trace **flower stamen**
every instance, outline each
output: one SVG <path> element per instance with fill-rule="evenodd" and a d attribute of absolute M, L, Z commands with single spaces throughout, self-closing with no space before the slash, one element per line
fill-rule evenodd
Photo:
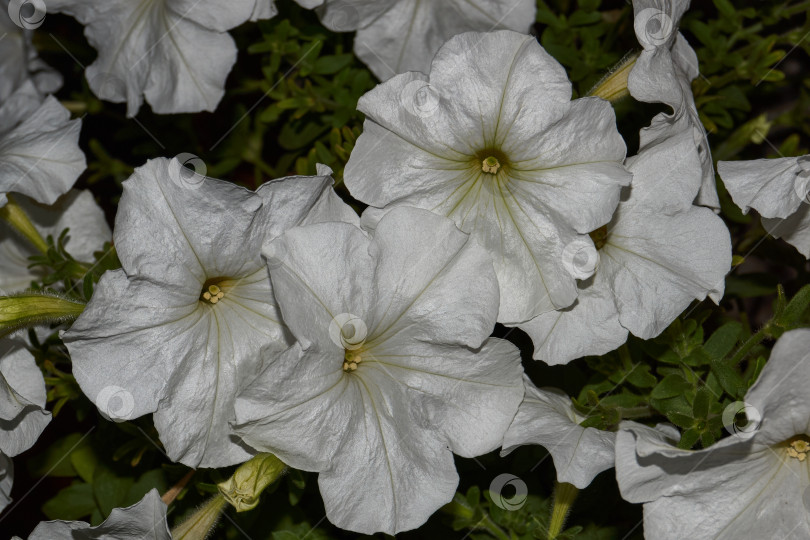
<path fill-rule="evenodd" d="M 206 301 L 212 304 L 218 303 L 224 296 L 224 292 L 220 288 L 220 287 L 214 284 L 210 284 L 206 290 L 202 293 L 201 298 Z"/>
<path fill-rule="evenodd" d="M 807 459 L 808 453 L 810 453 L 810 442 L 802 438 L 791 441 L 787 449 L 787 454 L 792 458 L 798 459 L 798 461 L 803 462 Z"/>
<path fill-rule="evenodd" d="M 497 174 L 501 166 L 500 162 L 497 158 L 493 156 L 489 156 L 482 161 L 482 172 L 492 174 Z"/>
<path fill-rule="evenodd" d="M 362 356 L 358 351 L 350 350 L 346 350 L 344 354 L 344 358 L 343 369 L 344 372 L 351 372 L 356 370 L 358 366 L 362 361 Z"/>

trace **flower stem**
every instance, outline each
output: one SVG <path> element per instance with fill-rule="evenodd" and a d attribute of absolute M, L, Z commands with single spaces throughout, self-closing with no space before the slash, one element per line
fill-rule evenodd
<path fill-rule="evenodd" d="M 511 540 L 510 536 L 500 528 L 497 524 L 493 522 L 489 515 L 485 513 L 478 527 L 487 531 L 493 536 L 499 540 Z"/>
<path fill-rule="evenodd" d="M 44 254 L 48 252 L 48 245 L 41 235 L 34 226 L 24 211 L 9 194 L 7 204 L 0 209 L 0 219 L 5 221 L 16 231 L 27 240 L 39 251 Z"/>
<path fill-rule="evenodd" d="M 771 320 L 758 331 L 747 339 L 732 357 L 729 362 L 730 366 L 734 367 L 738 365 L 754 347 L 770 336 L 771 324 Z"/>
<path fill-rule="evenodd" d="M 569 513 L 578 494 L 578 489 L 571 484 L 563 482 L 558 482 L 554 492 L 554 499 L 548 533 L 548 540 L 555 540 L 563 529 L 566 520 Z"/>
<path fill-rule="evenodd" d="M 201 540 L 205 539 L 216 524 L 227 503 L 224 497 L 218 494 L 209 500 L 187 519 L 177 526 L 171 531 L 172 540 Z"/>
<path fill-rule="evenodd" d="M 85 310 L 85 303 L 51 293 L 31 292 L 7 297 L 0 297 L 0 338 L 22 328 L 25 328 L 39 324 L 61 323 L 73 321 Z"/>

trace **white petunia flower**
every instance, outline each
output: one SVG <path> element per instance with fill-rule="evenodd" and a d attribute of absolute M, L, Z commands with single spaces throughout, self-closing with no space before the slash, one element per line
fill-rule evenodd
<path fill-rule="evenodd" d="M 318 10 L 322 23 L 329 29 L 340 32 L 357 31 L 354 43 L 355 53 L 381 81 L 398 74 L 413 71 L 428 73 L 434 55 L 447 40 L 458 34 L 471 31 L 483 32 L 502 29 L 512 30 L 526 34 L 535 19 L 536 4 L 534 0 L 349 0 L 311 0 L 307 2 L 297 0 L 299 4 L 309 7 L 323 6 Z"/>
<path fill-rule="evenodd" d="M 125 183 L 113 237 L 123 269 L 104 273 L 87 308 L 63 337 L 71 355 L 76 378 L 82 389 L 107 417 L 121 421 L 153 412 L 155 425 L 169 457 L 192 467 L 221 467 L 245 461 L 252 453 L 232 435 L 229 427 L 235 395 L 262 367 L 259 349 L 267 348 L 267 358 L 289 346 L 287 329 L 282 324 L 261 250 L 262 243 L 295 225 L 323 220 L 358 219 L 352 210 L 336 197 L 329 176 L 284 178 L 266 183 L 255 193 L 225 181 L 199 176 L 181 166 L 177 160 L 156 159 L 139 168 Z"/>
<path fill-rule="evenodd" d="M 616 129 L 614 113 L 609 103 L 596 97 L 571 100 L 571 85 L 562 66 L 543 50 L 534 38 L 508 31 L 468 33 L 454 37 L 436 54 L 429 77 L 416 73 L 398 75 L 360 98 L 357 108 L 368 116 L 345 170 L 345 181 L 354 197 L 375 207 L 407 205 L 423 208 L 450 217 L 461 230 L 469 233 L 492 254 L 500 288 L 499 322 L 518 324 L 546 311 L 571 305 L 577 296 L 576 279 L 585 279 L 595 270 L 578 264 L 577 255 L 594 250 L 587 234 L 608 222 L 619 200 L 620 186 L 629 184 L 631 176 L 622 165 L 627 147 Z"/>
<path fill-rule="evenodd" d="M 263 371 L 236 401 L 236 431 L 251 447 L 272 452 L 292 467 L 317 472 L 328 519 L 340 527 L 363 533 L 381 531 L 391 534 L 421 526 L 433 512 L 453 498 L 458 482 L 452 453 L 471 458 L 498 448 L 523 396 L 519 350 L 507 341 L 489 338 L 498 308 L 497 284 L 489 255 L 448 219 L 423 210 L 398 207 L 381 218 L 371 238 L 354 225 L 329 223 L 291 229 L 265 249 L 274 288 L 284 318 L 298 343 Z"/>
<path fill-rule="evenodd" d="M 505 456 L 518 447 L 529 444 L 536 444 L 545 447 L 552 457 L 557 473 L 557 481 L 569 483 L 580 489 L 587 487 L 596 475 L 614 466 L 614 447 L 616 434 L 590 427 L 585 428 L 579 425 L 586 418 L 576 411 L 569 396 L 556 388 L 536 388 L 527 375 L 524 375 L 525 395 L 517 413 L 503 439 L 501 456 Z"/>
<path fill-rule="evenodd" d="M 775 237 L 782 238 L 797 248 L 797 250 L 810 260 L 810 203 L 810 172 L 810 154 L 806 156 L 733 162 L 723 161 L 718 162 L 718 171 L 735 204 L 741 208 L 745 215 L 752 207 L 761 214 L 764 227 Z"/>
<path fill-rule="evenodd" d="M 777 342 L 757 381 L 748 392 L 743 403 L 736 403 L 724 413 L 724 422 L 732 435 L 703 450 L 695 451 L 677 449 L 672 443 L 677 440 L 677 430 L 655 430 L 633 422 L 626 422 L 621 425 L 616 444 L 617 479 L 623 497 L 631 502 L 644 503 L 645 537 L 663 540 L 702 539 L 772 538 L 795 540 L 810 538 L 808 515 L 810 494 L 810 395 L 807 391 L 810 380 L 810 329 L 786 332 Z M 749 424 L 739 427 L 733 423 L 736 412 L 746 412 Z"/>
<path fill-rule="evenodd" d="M 14 192 L 26 195 L 43 204 L 53 204 L 57 198 L 69 190 L 86 167 L 85 157 L 78 145 L 81 120 L 70 120 L 70 114 L 52 95 L 43 100 L 31 81 L 27 81 L 4 101 L 0 102 L 0 207 L 5 206 L 8 193 Z"/>
<path fill-rule="evenodd" d="M 724 292 L 724 278 L 731 266 L 731 244 L 729 232 L 722 220 L 709 209 L 692 206 L 692 201 L 699 188 L 701 175 L 700 161 L 689 129 L 643 147 L 641 154 L 627 159 L 627 168 L 633 175 L 632 187 L 627 190 L 611 222 L 596 234 L 599 266 L 594 276 L 579 283 L 579 294 L 574 306 L 543 314 L 518 326 L 529 334 L 535 345 L 534 358 L 553 364 L 561 364 L 586 355 L 600 355 L 615 349 L 627 340 L 628 331 L 645 340 L 657 336 L 695 299 L 701 300 L 708 296 L 718 303 Z"/>
<path fill-rule="evenodd" d="M 44 409 L 46 402 L 46 391 L 44 379 L 31 354 L 20 341 L 4 337 L 0 342 L 0 453 L 10 457 L 16 456 L 31 447 L 51 420 L 51 413 Z"/>
<path fill-rule="evenodd" d="M 110 241 L 112 235 L 102 209 L 97 205 L 91 192 L 72 190 L 57 200 L 54 205 L 48 206 L 37 203 L 25 197 L 18 196 L 15 200 L 24 211 L 42 237 L 52 236 L 55 240 L 66 228 L 70 229 L 65 249 L 79 262 L 93 262 L 95 252 L 101 250 L 105 242 Z M 4 223 L 0 221 L 0 294 L 9 294 L 29 288 L 32 281 L 37 281 L 44 277 L 40 268 L 27 268 L 30 264 L 29 257 L 39 254 L 37 250 L 13 231 Z"/>
<path fill-rule="evenodd" d="M 51 413 L 44 409 L 46 403 L 46 388 L 43 376 L 32 355 L 25 347 L 23 342 L 10 338 L 2 338 L 0 342 L 0 512 L 10 503 L 14 472 L 11 458 L 29 449 L 37 440 L 51 419 Z"/>
<path fill-rule="evenodd" d="M 88 523 L 80 521 L 64 521 L 58 520 L 39 523 L 27 540 L 141 540 L 172 540 L 166 517 L 167 506 L 161 499 L 156 489 L 151 489 L 138 503 L 126 508 L 116 508 L 111 511 L 109 517 L 100 525 L 93 527 Z"/>
<path fill-rule="evenodd" d="M 224 83 L 236 59 L 237 51 L 233 40 L 227 31 L 251 19 L 273 15 L 275 8 L 261 5 L 258 0 L 233 0 L 226 2 L 215 0 L 48 0 L 48 10 L 71 15 L 84 25 L 86 38 L 99 52 L 97 60 L 86 69 L 86 76 L 90 87 L 100 98 L 117 103 L 127 102 L 127 116 L 134 116 L 140 107 L 144 96 L 156 114 L 214 111 L 224 93 Z"/>
<path fill-rule="evenodd" d="M 0 40 L 0 103 L 5 100 L 29 78 L 40 93 L 47 94 L 56 92 L 62 85 L 62 78 L 60 74 L 51 68 L 42 60 L 38 56 L 32 42 L 33 32 L 14 23 L 9 16 L 9 0 L 0 0 L 0 36 L 4 36 Z M 34 3 L 19 3 L 20 10 L 26 5 L 31 7 Z M 40 16 L 36 10 L 30 15 L 34 17 Z M 16 4 L 11 9 L 13 14 Z"/>
<path fill-rule="evenodd" d="M 692 135 L 699 154 L 702 171 L 702 181 L 694 203 L 719 210 L 719 201 L 716 190 L 714 169 L 706 132 L 699 118 L 690 84 L 699 74 L 697 55 L 678 29 L 680 19 L 689 6 L 689 0 L 633 0 L 635 30 L 637 38 L 643 49 L 630 72 L 628 80 L 628 90 L 636 100 L 651 103 L 664 103 L 674 109 L 672 114 L 660 113 L 654 117 L 650 126 L 641 131 L 641 148 L 688 128 Z"/>

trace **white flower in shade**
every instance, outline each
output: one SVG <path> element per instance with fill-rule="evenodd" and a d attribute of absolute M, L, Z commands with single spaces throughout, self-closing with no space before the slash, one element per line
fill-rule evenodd
<path fill-rule="evenodd" d="M 86 167 L 85 157 L 78 145 L 81 120 L 70 120 L 70 113 L 52 96 L 42 99 L 31 81 L 27 81 L 0 104 L 0 208 L 7 203 L 7 193 L 14 192 L 24 194 L 44 204 L 53 204 L 57 198 L 69 190 Z"/>
<path fill-rule="evenodd" d="M 719 201 L 716 190 L 713 164 L 705 129 L 699 118 L 690 84 L 699 74 L 697 55 L 678 29 L 680 19 L 689 6 L 689 0 L 633 0 L 635 30 L 637 38 L 643 49 L 630 72 L 628 80 L 628 90 L 636 100 L 651 103 L 663 103 L 672 107 L 672 114 L 660 113 L 655 116 L 650 126 L 640 131 L 642 147 L 686 129 L 690 130 L 699 154 L 702 172 L 700 189 L 694 202 L 699 205 L 719 209 Z"/>
<path fill-rule="evenodd" d="M 51 68 L 39 58 L 32 42 L 33 32 L 14 23 L 9 16 L 9 0 L 0 0 L 0 33 L 3 37 L 0 41 L 0 103 L 6 99 L 27 80 L 31 79 L 37 89 L 44 94 L 56 92 L 62 85 L 62 78 L 60 74 Z M 11 8 L 12 14 L 17 6 L 21 9 L 27 5 L 29 9 L 35 5 L 31 2 L 26 3 L 16 2 Z M 34 7 L 34 12 L 29 15 L 37 19 L 40 15 Z"/>
<path fill-rule="evenodd" d="M 127 116 L 135 116 L 145 97 L 155 113 L 175 113 L 213 111 L 223 95 L 225 80 L 236 59 L 237 51 L 233 40 L 226 31 L 254 18 L 272 15 L 273 10 L 255 0 L 234 0 L 227 2 L 210 0 L 48 0 L 48 10 L 69 14 L 85 25 L 85 34 L 90 44 L 98 50 L 100 56 L 85 71 L 90 88 L 101 98 L 113 102 L 127 102 Z"/>
<path fill-rule="evenodd" d="M 405 0 L 318 0 L 306 2 L 298 0 L 299 4 L 310 7 L 324 4 L 319 10 L 322 23 L 331 30 L 341 32 L 357 30 L 354 45 L 355 53 L 379 79 L 385 80 L 397 74 L 412 71 L 428 72 L 434 55 L 447 40 L 458 34 L 471 31 L 483 32 L 504 29 L 527 33 L 535 19 L 536 7 L 534 0 Z"/>
<path fill-rule="evenodd" d="M 398 75 L 360 98 L 358 108 L 368 116 L 345 171 L 345 182 L 354 197 L 377 208 L 403 205 L 423 208 L 450 217 L 461 230 L 469 233 L 492 254 L 500 289 L 499 322 L 520 323 L 544 312 L 571 305 L 577 296 L 576 279 L 588 278 L 594 268 L 575 268 L 576 253 L 594 250 L 588 233 L 608 222 L 619 200 L 620 186 L 629 184 L 631 177 L 622 164 L 627 149 L 616 128 L 614 113 L 609 103 L 598 98 L 571 99 L 571 86 L 563 68 L 531 37 L 508 31 L 468 33 L 454 37 L 441 48 L 432 64 L 430 78 L 417 73 Z"/>
<path fill-rule="evenodd" d="M 94 252 L 101 250 L 105 242 L 110 241 L 112 235 L 102 209 L 97 205 L 91 192 L 72 190 L 57 200 L 54 205 L 48 206 L 37 203 L 26 197 L 18 196 L 14 200 L 23 210 L 42 237 L 52 236 L 56 240 L 66 228 L 70 229 L 65 248 L 77 261 L 88 263 L 94 261 Z M 32 281 L 38 281 L 44 277 L 41 269 L 30 267 L 29 257 L 40 253 L 24 239 L 15 233 L 7 224 L 0 222 L 0 290 L 6 294 L 22 291 L 30 287 Z"/>
<path fill-rule="evenodd" d="M 40 522 L 28 538 L 28 540 L 149 540 L 171 540 L 171 536 L 166 518 L 167 506 L 161 499 L 156 489 L 151 489 L 138 503 L 126 508 L 116 508 L 111 511 L 109 517 L 100 525 L 93 527 L 88 523 L 80 521 L 54 521 Z"/>
<path fill-rule="evenodd" d="M 390 534 L 419 527 L 435 511 L 453 498 L 458 482 L 452 453 L 471 458 L 498 448 L 523 396 L 519 350 L 507 341 L 490 338 L 498 307 L 497 284 L 489 255 L 447 219 L 424 210 L 398 207 L 381 218 L 371 239 L 356 226 L 332 223 L 292 228 L 265 249 L 276 296 L 285 320 L 298 342 L 277 361 L 268 365 L 236 402 L 236 431 L 251 447 L 272 452 L 292 467 L 317 472 L 328 519 L 340 527 L 363 533 L 382 531 Z"/>
<path fill-rule="evenodd" d="M 14 473 L 12 460 L 0 451 L 0 513 L 4 510 L 6 506 L 11 503 L 11 492 L 13 485 L 13 479 Z"/>
<path fill-rule="evenodd" d="M 701 300 L 708 296 L 717 303 L 723 296 L 725 276 L 731 267 L 731 244 L 729 232 L 722 220 L 709 209 L 693 206 L 692 202 L 701 182 L 700 160 L 689 129 L 648 145 L 636 156 L 627 159 L 627 168 L 633 175 L 632 185 L 626 191 L 611 222 L 602 230 L 595 233 L 598 249 L 599 266 L 594 276 L 580 283 L 576 304 L 568 308 L 543 314 L 518 326 L 529 334 L 535 345 L 534 358 L 553 364 L 561 364 L 586 355 L 601 355 L 626 342 L 628 331 L 645 340 L 657 336 L 695 299 Z"/>
<path fill-rule="evenodd" d="M 798 249 L 806 258 L 810 259 L 810 204 L 810 167 L 810 155 L 775 159 L 763 159 L 748 161 L 718 161 L 718 171 L 731 197 L 746 215 L 752 207 L 762 215 L 764 227 L 774 236 L 782 238 Z"/>
<path fill-rule="evenodd" d="M 696 539 L 773 538 L 795 540 L 810 538 L 810 458 L 810 395 L 807 391 L 810 379 L 810 329 L 786 332 L 777 342 L 757 381 L 748 392 L 743 403 L 734 404 L 724 415 L 724 421 L 732 435 L 703 450 L 693 451 L 677 449 L 673 444 L 678 438 L 676 429 L 657 430 L 632 422 L 622 423 L 616 441 L 616 460 L 617 478 L 622 496 L 630 502 L 644 503 L 645 537 L 665 540 Z M 737 428 L 732 420 L 739 410 L 747 413 L 748 424 Z"/>
<path fill-rule="evenodd" d="M 333 192 L 329 176 L 284 178 L 266 183 L 255 193 L 228 182 L 195 175 L 176 160 L 156 159 L 139 168 L 125 183 L 113 237 L 123 269 L 104 273 L 88 306 L 63 338 L 71 354 L 76 380 L 104 415 L 119 421 L 154 412 L 155 425 L 169 457 L 192 467 L 220 467 L 247 460 L 251 452 L 231 434 L 229 424 L 236 392 L 262 368 L 259 350 L 266 347 L 267 358 L 291 345 L 276 305 L 267 269 L 261 255 L 261 244 L 294 225 L 322 220 L 359 219 Z"/>
<path fill-rule="evenodd" d="M 505 456 L 520 446 L 531 444 L 540 445 L 546 448 L 552 457 L 557 474 L 557 481 L 569 483 L 580 489 L 587 487 L 596 475 L 614 466 L 614 455 L 615 433 L 579 425 L 586 418 L 576 411 L 569 396 L 560 390 L 553 388 L 536 388 L 528 377 L 524 375 L 525 395 L 517 413 L 503 439 L 501 455 Z"/>
<path fill-rule="evenodd" d="M 51 414 L 44 409 L 46 402 L 46 391 L 44 379 L 31 354 L 20 341 L 4 337 L 0 342 L 0 453 L 10 457 L 16 456 L 31 447 L 51 420 Z"/>

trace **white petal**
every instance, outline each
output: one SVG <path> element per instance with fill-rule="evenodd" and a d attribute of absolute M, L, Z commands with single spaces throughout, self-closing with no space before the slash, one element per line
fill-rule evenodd
<path fill-rule="evenodd" d="M 130 540 L 172 540 L 166 517 L 167 506 L 162 501 L 156 489 L 152 489 L 137 503 L 129 507 L 113 509 L 108 518 L 100 525 L 92 527 L 87 523 L 79 521 L 55 521 L 41 522 L 30 535 L 28 540 L 97 540 L 101 539 Z"/>
<path fill-rule="evenodd" d="M 188 284 L 194 278 L 200 287 L 210 277 L 234 277 L 251 274 L 263 266 L 258 254 L 261 238 L 246 237 L 256 212 L 262 204 L 261 198 L 249 191 L 231 183 L 207 177 L 193 176 L 175 160 L 161 158 L 151 160 L 136 169 L 133 175 L 123 184 L 124 190 L 116 217 L 114 237 L 118 255 L 124 269 L 130 275 L 136 274 L 164 283 Z"/>
<path fill-rule="evenodd" d="M 762 423 L 755 436 L 757 441 L 764 444 L 776 444 L 786 440 L 795 435 L 810 433 L 810 398 L 806 390 L 810 382 L 810 329 L 799 329 L 787 332 L 781 336 L 772 349 L 770 357 L 755 383 L 746 394 L 745 401 L 758 411 L 762 418 Z"/>
<path fill-rule="evenodd" d="M 37 52 L 32 43 L 33 31 L 24 29 L 14 24 L 8 14 L 8 0 L 0 3 L 0 34 L 5 36 L 0 42 L 0 102 L 4 101 L 19 87 L 30 78 L 38 90 L 44 94 L 54 93 L 62 86 L 62 78 L 60 74 L 51 68 L 37 56 Z"/>
<path fill-rule="evenodd" d="M 633 423 L 624 423 L 617 437 L 616 452 L 617 479 L 623 498 L 637 502 L 652 501 L 644 506 L 645 537 L 666 540 L 687 538 L 706 539 L 761 538 L 805 539 L 810 532 L 803 496 L 808 486 L 807 466 L 774 450 L 767 448 L 757 450 L 750 440 L 744 441 L 734 437 L 727 438 L 706 449 L 698 451 L 678 450 L 652 429 Z"/>
<path fill-rule="evenodd" d="M 506 29 L 526 33 L 535 16 L 535 3 L 530 0 L 480 0 L 473 2 L 458 0 L 400 0 L 395 2 L 376 2 L 384 5 L 370 8 L 363 5 L 357 6 L 354 12 L 349 11 L 357 2 L 327 2 L 327 12 L 321 19 L 326 23 L 333 20 L 341 26 L 331 25 L 335 29 L 345 31 L 359 27 L 355 40 L 355 52 L 379 79 L 384 80 L 396 74 L 411 71 L 427 72 L 434 55 L 447 40 L 458 34 L 470 31 L 488 31 Z M 369 18 L 367 11 L 380 14 L 369 23 L 365 23 Z M 343 9 L 342 17 L 337 17 L 336 9 Z M 386 3 L 390 6 L 385 12 L 380 13 Z M 333 3 L 341 6 L 332 8 Z"/>
<path fill-rule="evenodd" d="M 342 352 L 343 347 L 339 339 L 339 332 L 345 322 L 342 317 L 356 316 L 361 318 L 359 324 L 368 329 L 368 311 L 371 304 L 371 292 L 368 288 L 373 276 L 373 262 L 368 252 L 368 238 L 358 227 L 344 223 L 321 223 L 291 229 L 264 248 L 276 297 L 286 324 L 305 349 L 314 344 L 322 351 Z M 336 329 L 337 334 L 330 335 L 331 329 Z"/>
<path fill-rule="evenodd" d="M 51 419 L 51 414 L 44 409 L 46 401 L 46 392 L 44 379 L 31 354 L 21 343 L 5 337 L 0 343 L 0 453 L 13 457 L 30 448 L 36 441 Z"/>
<path fill-rule="evenodd" d="M 51 95 L 34 110 L 29 110 L 27 106 L 21 107 L 13 95 L 0 109 L 4 132 L 0 136 L 0 207 L 6 203 L 6 193 L 13 192 L 24 194 L 44 204 L 52 204 L 63 194 L 69 190 L 86 166 L 85 156 L 77 145 L 81 126 L 81 120 L 70 120 L 70 113 Z M 10 119 L 20 120 L 19 124 L 5 123 Z M 25 114 L 24 118 L 14 118 L 21 114 Z"/>
<path fill-rule="evenodd" d="M 808 178 L 810 178 L 810 168 L 805 164 L 804 158 L 763 159 L 748 161 L 718 162 L 718 171 L 734 202 L 746 213 L 752 208 L 756 209 L 764 218 L 786 218 L 796 212 L 808 193 Z"/>
<path fill-rule="evenodd" d="M 795 247 L 801 254 L 810 260 L 810 205 L 804 203 L 796 212 L 786 219 L 772 218 L 774 219 L 763 218 L 762 221 L 764 228 L 775 237 L 781 238 Z"/>
<path fill-rule="evenodd" d="M 579 284 L 579 290 L 576 302 L 569 307 L 545 313 L 517 326 L 527 333 L 534 343 L 534 359 L 543 361 L 550 365 L 564 364 L 587 355 L 602 355 L 615 349 L 627 340 L 628 331 L 619 324 L 619 314 L 615 304 L 614 295 L 609 283 L 605 277 L 606 272 L 599 268 L 593 278 Z M 606 265 L 612 264 L 612 260 L 608 258 L 601 264 Z"/>
<path fill-rule="evenodd" d="M 688 211 L 670 216 L 637 211 L 638 207 L 625 212 L 621 207 L 612 225 L 607 244 L 600 251 L 602 260 L 612 259 L 613 264 L 603 266 L 603 270 L 612 273 L 608 278 L 614 291 L 622 325 L 635 335 L 647 339 L 659 335 L 694 299 L 703 300 L 707 295 L 716 301 L 723 295 L 725 276 L 731 268 L 731 246 L 729 232 L 722 220 L 708 209 L 693 207 Z"/>
<path fill-rule="evenodd" d="M 236 58 L 236 50 L 233 39 L 223 31 L 252 17 L 255 4 L 252 0 L 241 0 L 229 3 L 227 7 L 212 0 L 197 2 L 190 0 L 165 0 L 160 2 L 119 0 L 102 1 L 78 0 L 49 0 L 49 10 L 70 14 L 85 25 L 85 34 L 91 45 L 99 51 L 99 58 L 85 71 L 90 88 L 101 98 L 115 102 L 128 102 L 128 116 L 134 116 L 140 107 L 144 95 L 156 113 L 171 113 L 213 111 L 224 93 L 224 82 Z"/>
<path fill-rule="evenodd" d="M 568 482 L 580 489 L 586 488 L 597 474 L 614 466 L 614 447 L 616 434 L 589 427 L 584 428 L 578 424 L 583 418 L 579 417 L 574 409 L 570 398 L 562 391 L 552 388 L 537 389 L 528 377 L 524 375 L 525 395 L 516 415 L 504 436 L 501 456 L 506 455 L 521 445 L 534 444 L 543 445 L 551 455 L 556 469 L 558 482 Z"/>
<path fill-rule="evenodd" d="M 405 331 L 413 339 L 474 347 L 479 347 L 491 332 L 498 312 L 498 287 L 490 257 L 479 245 L 468 241 L 469 236 L 456 228 L 452 221 L 427 211 L 403 207 L 393 209 L 383 217 L 377 226 L 368 252 L 376 259 L 373 314 L 369 324 L 370 334 L 376 342 L 381 342 L 390 335 Z"/>

